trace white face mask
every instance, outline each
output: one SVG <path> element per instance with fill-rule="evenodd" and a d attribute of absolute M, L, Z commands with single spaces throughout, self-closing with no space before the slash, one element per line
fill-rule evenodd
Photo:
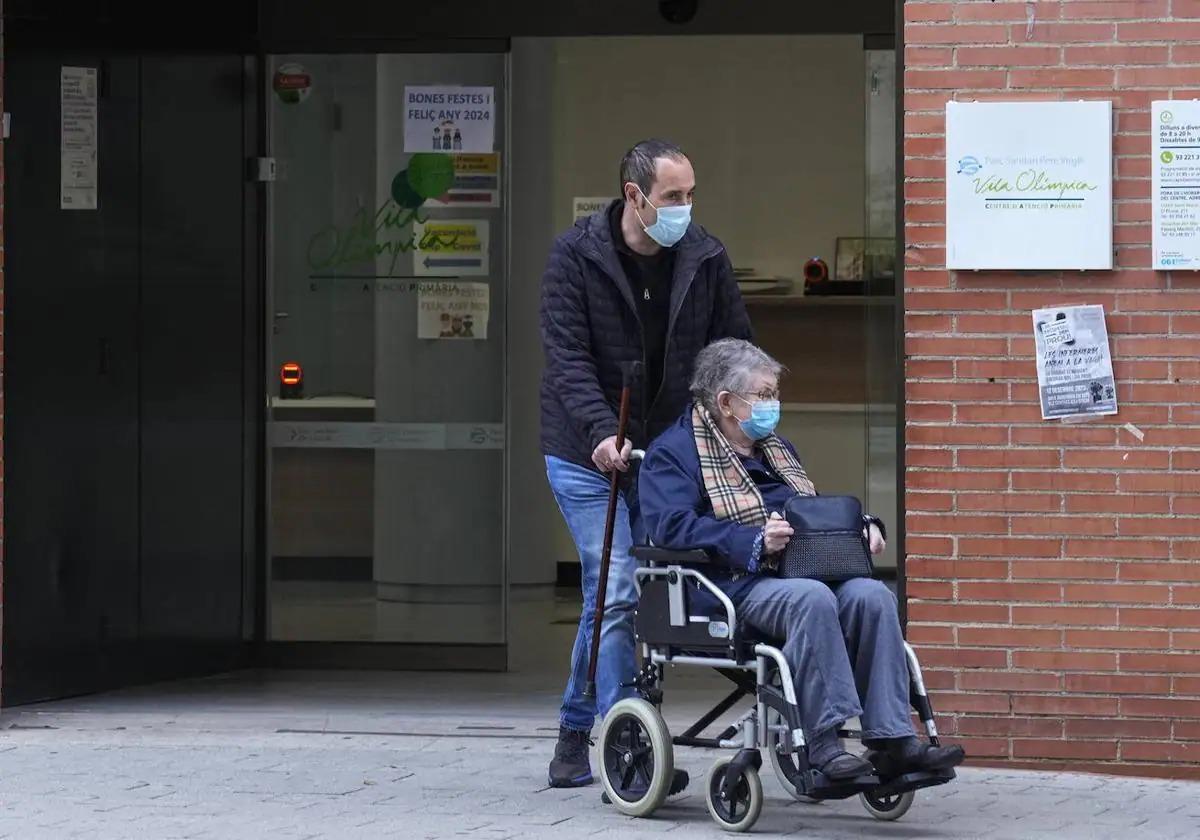
<path fill-rule="evenodd" d="M 660 246 L 669 248 L 675 245 L 685 234 L 690 224 L 692 207 L 690 204 L 655 207 L 639 186 L 638 191 L 650 206 L 656 210 L 657 218 L 654 224 L 647 226 L 635 207 L 635 212 L 646 234 Z"/>

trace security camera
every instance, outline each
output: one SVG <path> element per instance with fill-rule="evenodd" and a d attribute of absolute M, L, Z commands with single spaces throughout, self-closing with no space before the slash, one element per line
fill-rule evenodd
<path fill-rule="evenodd" d="M 696 15 L 699 0 L 660 0 L 659 5 L 660 15 L 668 22 L 676 24 L 685 24 L 690 22 Z"/>

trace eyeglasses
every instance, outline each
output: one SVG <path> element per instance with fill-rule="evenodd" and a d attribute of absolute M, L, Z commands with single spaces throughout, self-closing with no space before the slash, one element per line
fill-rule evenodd
<path fill-rule="evenodd" d="M 752 398 L 756 400 L 771 401 L 780 399 L 780 393 L 778 389 L 764 390 L 754 393 L 745 393 L 738 395 L 747 398 Z"/>

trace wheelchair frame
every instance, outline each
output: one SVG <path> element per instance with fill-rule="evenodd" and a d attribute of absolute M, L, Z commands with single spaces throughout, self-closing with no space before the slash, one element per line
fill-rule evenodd
<path fill-rule="evenodd" d="M 761 750 L 766 749 L 785 789 L 801 800 L 841 799 L 859 794 L 867 811 L 880 820 L 896 820 L 910 808 L 915 790 L 945 783 L 956 777 L 953 770 L 909 773 L 885 780 L 874 774 L 836 782 L 810 766 L 790 667 L 779 647 L 746 636 L 730 599 L 703 573 L 687 566 L 712 563 L 704 551 L 675 551 L 649 546 L 634 546 L 633 556 L 646 563 L 634 572 L 639 597 L 636 618 L 637 639 L 641 644 L 644 663 L 634 682 L 640 699 L 622 701 L 605 717 L 600 746 L 607 762 L 600 773 L 609 798 L 622 812 L 645 817 L 666 799 L 669 777 L 673 775 L 673 746 L 738 750 L 732 759 L 720 759 L 709 774 L 707 802 L 711 816 L 727 831 L 746 831 L 758 818 L 763 800 L 758 772 L 762 765 Z M 735 683 L 735 689 L 679 736 L 671 737 L 660 716 L 666 665 L 712 667 Z M 653 779 L 648 779 L 644 798 L 627 799 L 613 777 L 633 778 L 624 766 L 633 761 L 633 734 L 623 734 L 629 745 L 612 741 L 612 731 L 633 716 L 646 731 L 650 743 L 659 742 Z M 910 703 L 917 712 L 931 744 L 939 745 L 933 711 L 915 651 L 904 643 L 910 680 Z M 685 588 L 689 582 L 711 594 L 720 603 L 725 616 L 689 615 Z M 716 737 L 704 737 L 702 733 L 746 696 L 754 697 L 752 707 Z M 860 731 L 840 730 L 839 737 L 861 738 Z M 779 676 L 779 686 L 772 685 L 771 675 Z M 610 717 L 621 719 L 610 726 Z"/>

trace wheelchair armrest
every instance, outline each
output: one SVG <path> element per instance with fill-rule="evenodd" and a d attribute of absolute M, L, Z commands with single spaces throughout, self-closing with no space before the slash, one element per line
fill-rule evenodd
<path fill-rule="evenodd" d="M 709 564 L 713 562 L 709 555 L 703 549 L 681 550 L 668 549 L 655 546 L 640 545 L 631 547 L 631 555 L 637 560 L 652 565 L 664 566 L 671 565 L 686 565 Z"/>

